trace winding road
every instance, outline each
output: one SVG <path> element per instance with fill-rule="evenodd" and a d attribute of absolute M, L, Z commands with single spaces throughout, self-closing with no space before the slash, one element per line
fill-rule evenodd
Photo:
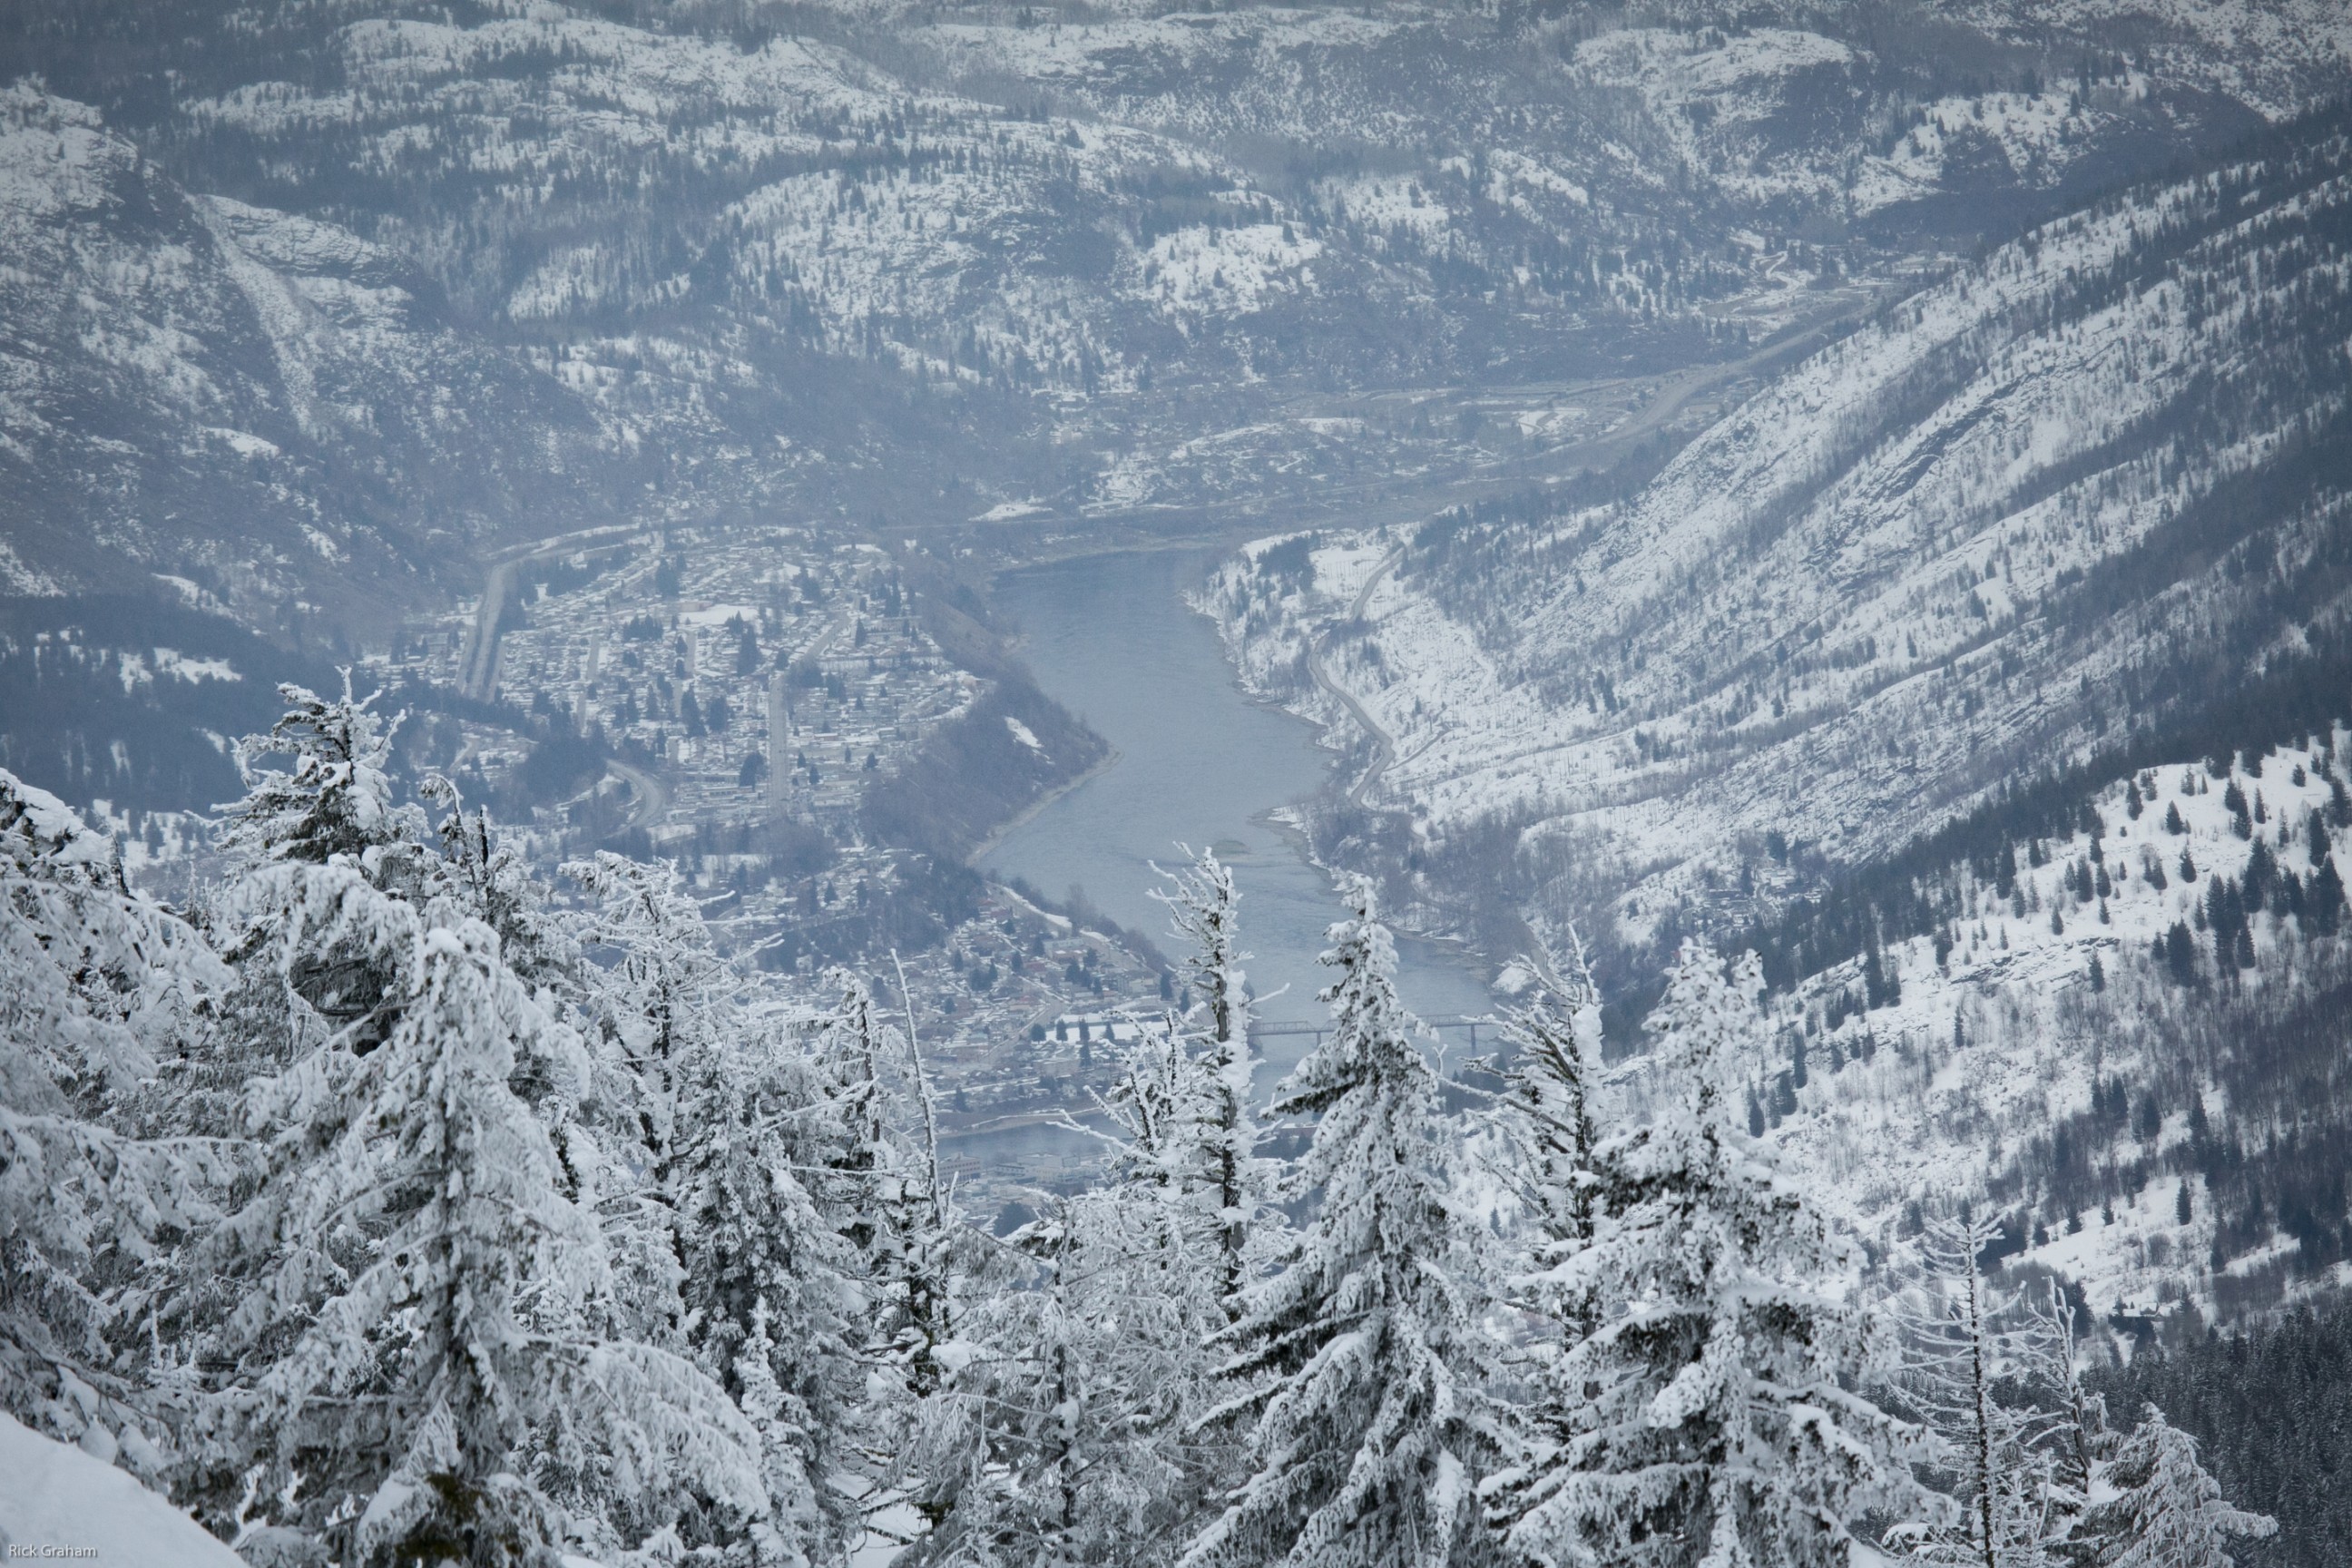
<path fill-rule="evenodd" d="M 649 831 L 667 814 L 670 805 L 670 790 L 657 774 L 626 763 L 608 757 L 604 764 L 606 772 L 628 784 L 633 791 L 629 818 L 624 825 L 624 831 L 641 827 Z"/>
<path fill-rule="evenodd" d="M 1356 698 L 1330 677 L 1323 665 L 1321 641 L 1327 641 L 1334 633 L 1326 630 L 1321 638 L 1309 641 L 1308 666 L 1311 676 L 1324 691 L 1343 705 L 1374 745 L 1374 757 L 1362 774 L 1349 787 L 1346 796 L 1351 804 L 1361 806 L 1370 789 L 1376 784 L 1394 759 L 1394 742 L 1382 727 L 1376 723 Z M 1361 617 L 1370 597 L 1381 581 L 1394 568 L 1402 555 L 1402 548 L 1391 552 L 1364 581 L 1353 601 L 1344 626 Z"/>

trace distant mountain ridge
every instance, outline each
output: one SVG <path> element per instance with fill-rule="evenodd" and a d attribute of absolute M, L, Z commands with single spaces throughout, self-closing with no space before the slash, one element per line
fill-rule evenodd
<path fill-rule="evenodd" d="M 1205 503 L 1276 510 L 1344 483 L 1441 483 L 1517 452 L 1527 426 L 1483 413 L 1475 393 L 1734 356 L 1860 278 L 1869 289 L 2090 190 L 2206 151 L 2342 87 L 2352 25 L 2323 3 L 1668 8 L 1658 13 L 1264 6 L 1207 15 L 1120 7 L 233 5 L 212 0 L 116 9 L 22 0 L 0 16 L 0 53 L 38 77 L 13 89 L 1 157 L 16 341 L 0 420 L 21 483 L 4 522 L 13 586 L 86 584 L 123 558 L 191 582 L 284 633 L 376 635 L 395 606 L 457 592 L 483 542 L 607 521 L 799 512 L 852 530 L 1025 514 L 1180 518 Z"/>
<path fill-rule="evenodd" d="M 432 304 L 436 289 L 409 263 L 335 226 L 221 198 L 187 195 L 88 108 L 18 85 L 0 93 L 0 244 L 9 259 L 0 302 L 14 328 L 0 350 L 0 468 L 11 496 L 0 563 L 9 593 L 122 591 L 127 570 L 163 592 L 244 613 L 267 629 L 331 640 L 334 631 L 381 628 L 384 611 L 442 586 L 436 572 L 526 508 L 548 522 L 608 510 L 615 479 L 591 408 L 507 353 L 454 329 Z"/>

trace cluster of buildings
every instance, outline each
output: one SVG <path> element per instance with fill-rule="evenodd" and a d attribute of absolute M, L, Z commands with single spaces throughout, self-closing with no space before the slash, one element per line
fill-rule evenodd
<path fill-rule="evenodd" d="M 927 634 L 899 560 L 874 544 L 831 545 L 801 530 L 669 530 L 584 536 L 495 567 L 481 598 L 401 637 L 382 671 L 391 681 L 457 695 L 423 723 L 429 762 L 495 797 L 533 859 L 548 866 L 601 847 L 677 860 L 722 944 L 758 965 L 811 982 L 833 960 L 855 962 L 895 1005 L 909 1006 L 953 1162 L 977 1180 L 1054 1183 L 1097 1157 L 1091 1141 L 1055 1131 L 1066 1111 L 1084 1115 L 1116 1070 L 1115 1044 L 1165 1005 L 1167 980 L 1149 959 L 1003 885 L 912 868 L 903 847 L 867 842 L 858 811 L 867 788 L 892 776 L 983 688 Z"/>

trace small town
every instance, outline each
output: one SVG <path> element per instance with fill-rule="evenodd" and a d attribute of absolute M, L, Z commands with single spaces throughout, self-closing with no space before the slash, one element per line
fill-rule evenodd
<path fill-rule="evenodd" d="M 394 690 L 416 682 L 466 697 L 478 716 L 415 714 L 431 762 L 493 805 L 544 871 L 601 847 L 677 863 L 722 950 L 772 979 L 780 994 L 811 994 L 827 962 L 860 958 L 904 982 L 926 1068 L 937 1079 L 944 1153 L 974 1190 L 1070 1185 L 1097 1163 L 1089 1140 L 1054 1134 L 1065 1117 L 1090 1115 L 1115 1062 L 1094 1047 L 1127 1037 L 1170 1003 L 1158 956 L 1117 932 L 1085 928 L 1025 891 L 974 876 L 964 888 L 962 918 L 899 946 L 855 945 L 878 923 L 862 916 L 908 883 L 904 849 L 866 840 L 858 809 L 870 784 L 894 777 L 926 740 L 971 704 L 985 681 L 957 666 L 921 627 L 894 558 L 871 543 L 830 549 L 809 531 L 676 530 L 613 536 L 492 568 L 487 596 L 406 631 L 373 671 Z M 582 760 L 526 806 L 537 754 L 569 750 Z M 527 733 L 498 700 L 504 690 L 529 692 Z"/>

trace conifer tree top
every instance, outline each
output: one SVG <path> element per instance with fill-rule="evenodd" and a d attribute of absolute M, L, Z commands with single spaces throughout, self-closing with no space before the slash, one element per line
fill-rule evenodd
<path fill-rule="evenodd" d="M 246 738 L 236 747 L 236 759 L 248 790 L 244 798 L 223 808 L 229 820 L 226 843 L 254 859 L 323 863 L 341 856 L 359 864 L 373 850 L 414 836 L 422 824 L 421 815 L 394 808 L 390 776 L 393 735 L 404 714 L 387 721 L 372 710 L 377 694 L 355 699 L 347 668 L 340 699 L 323 699 L 303 687 L 288 683 L 278 688 L 287 710 L 265 736 Z M 292 759 L 291 771 L 273 773 L 255 766 L 258 756 L 281 753 Z"/>
<path fill-rule="evenodd" d="M 1354 914 L 1329 930 L 1331 1032 L 1284 1083 L 1276 1110 L 1319 1116 L 1309 1152 L 1293 1173 L 1289 1191 L 1317 1205 L 1276 1275 L 1241 1291 L 1244 1314 L 1221 1338 L 1238 1349 L 1225 1373 L 1241 1388 L 1227 1411 L 1254 1414 L 1251 1477 L 1186 1554 L 1192 1568 L 1281 1563 L 1320 1568 L 1435 1567 L 1480 1560 L 1490 1543 L 1474 1493 L 1499 1445 L 1486 1388 L 1493 1349 L 1480 1324 L 1482 1235 L 1449 1191 L 1435 1074 L 1412 1040 L 1413 1023 L 1395 993 L 1393 949 L 1367 880 L 1352 878 L 1343 888 Z"/>

